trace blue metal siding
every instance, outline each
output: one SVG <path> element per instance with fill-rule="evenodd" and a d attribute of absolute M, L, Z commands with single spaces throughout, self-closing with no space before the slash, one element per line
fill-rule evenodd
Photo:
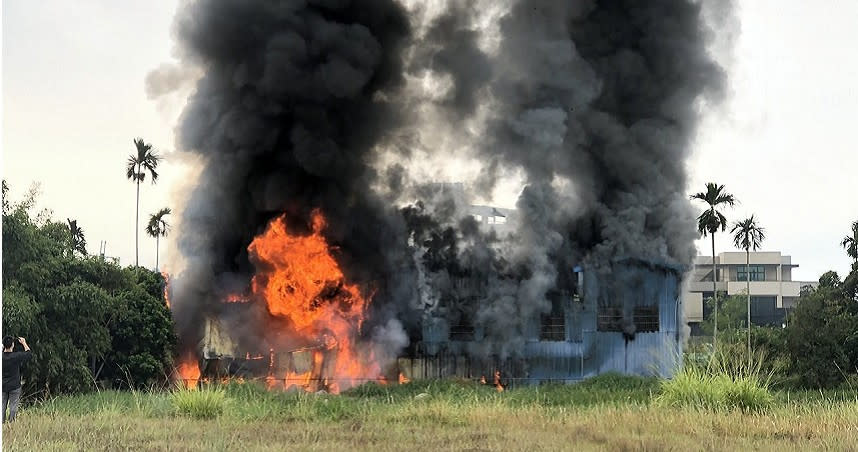
<path fill-rule="evenodd" d="M 680 307 L 680 271 L 672 267 L 636 261 L 613 262 L 610 272 L 584 271 L 583 298 L 577 302 L 570 301 L 566 305 L 566 341 L 538 341 L 539 318 L 527 322 L 527 338 L 519 357 L 515 357 L 516 364 L 504 364 L 494 359 L 467 359 L 467 363 L 455 355 L 468 354 L 468 343 L 447 341 L 448 332 L 442 322 L 425 322 L 423 335 L 425 356 L 419 360 L 426 373 L 425 377 L 438 377 L 449 376 L 472 377 L 503 368 L 510 372 L 521 374 L 509 377 L 523 381 L 572 381 L 608 372 L 617 372 L 627 374 L 668 376 L 672 374 L 682 355 Z M 635 306 L 658 306 L 658 331 L 631 334 L 615 331 L 597 331 L 597 318 L 600 303 L 621 307 L 625 321 L 630 321 Z M 481 338 L 480 334 L 474 336 L 477 341 Z M 422 377 L 418 371 L 413 377 Z"/>

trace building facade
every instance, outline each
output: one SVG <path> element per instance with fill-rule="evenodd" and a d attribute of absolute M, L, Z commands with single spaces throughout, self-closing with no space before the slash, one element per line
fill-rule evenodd
<path fill-rule="evenodd" d="M 746 294 L 748 285 L 747 279 L 750 278 L 751 312 L 751 323 L 757 325 L 783 326 L 785 322 L 787 312 L 794 307 L 803 286 L 816 286 L 817 282 L 796 281 L 792 280 L 792 270 L 799 265 L 792 263 L 792 257 L 778 252 L 753 252 L 749 254 L 750 268 L 746 267 L 746 252 L 726 252 L 715 255 L 715 266 L 717 271 L 715 284 L 720 297 Z M 685 318 L 693 333 L 709 312 L 704 300 L 711 298 L 713 294 L 713 265 L 711 256 L 698 256 L 695 260 L 693 268 L 687 276 L 683 292 L 683 303 Z"/>
<path fill-rule="evenodd" d="M 472 322 L 452 321 L 445 305 L 423 317 L 421 337 L 416 341 L 411 354 L 401 357 L 398 362 L 401 372 L 410 379 L 444 378 L 449 377 L 474 378 L 500 371 L 504 384 L 525 384 L 551 381 L 562 382 L 575 381 L 608 372 L 617 372 L 625 374 L 670 376 L 676 368 L 678 358 L 682 356 L 682 312 L 679 306 L 682 275 L 682 269 L 636 259 L 622 259 L 611 262 L 608 274 L 576 267 L 577 283 L 572 293 L 552 297 L 552 312 L 524 320 L 523 340 L 517 352 L 505 357 L 483 352 L 491 349 L 491 324 L 476 325 Z"/>

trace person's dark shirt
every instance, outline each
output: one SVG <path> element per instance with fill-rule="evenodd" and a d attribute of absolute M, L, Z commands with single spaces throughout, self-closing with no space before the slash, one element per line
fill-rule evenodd
<path fill-rule="evenodd" d="M 7 392 L 21 388 L 21 379 L 20 368 L 21 364 L 27 361 L 31 358 L 31 351 L 22 351 L 20 352 L 3 352 L 2 365 L 2 391 Z"/>

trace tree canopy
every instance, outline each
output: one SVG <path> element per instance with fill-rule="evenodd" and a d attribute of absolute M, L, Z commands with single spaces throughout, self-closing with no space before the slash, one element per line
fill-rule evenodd
<path fill-rule="evenodd" d="M 113 386 L 129 384 L 143 386 L 165 381 L 172 366 L 172 355 L 175 342 L 171 316 L 163 298 L 163 279 L 160 274 L 137 267 L 122 268 L 113 262 L 68 252 L 77 223 L 52 222 L 47 215 L 34 215 L 36 190 L 32 190 L 22 202 L 12 203 L 7 199 L 8 188 L 4 180 L 3 215 L 3 292 L 2 321 L 5 334 L 28 337 L 35 358 L 26 364 L 24 391 L 26 395 L 42 397 L 64 392 L 75 392 L 93 388 L 97 381 Z"/>

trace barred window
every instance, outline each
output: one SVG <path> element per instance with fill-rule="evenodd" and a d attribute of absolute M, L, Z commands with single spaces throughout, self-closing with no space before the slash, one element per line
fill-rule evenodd
<path fill-rule="evenodd" d="M 473 341 L 475 334 L 475 328 L 470 316 L 464 311 L 459 311 L 455 319 L 452 320 L 450 326 L 450 340 L 455 341 Z"/>
<path fill-rule="evenodd" d="M 652 306 L 639 306 L 634 308 L 634 313 L 633 313 L 635 328 L 636 332 L 655 332 L 659 331 L 659 316 L 658 305 Z"/>
<path fill-rule="evenodd" d="M 540 340 L 547 341 L 566 341 L 565 326 L 565 316 L 549 314 L 541 316 Z"/>
<path fill-rule="evenodd" d="M 639 306 L 634 308 L 632 314 L 632 319 L 636 332 L 655 332 L 659 331 L 659 313 L 657 304 L 652 306 Z M 599 308 L 597 320 L 597 331 L 604 332 L 623 332 L 624 317 L 622 309 L 618 307 L 603 306 Z"/>
<path fill-rule="evenodd" d="M 622 309 L 618 307 L 606 306 L 599 306 L 597 318 L 597 331 L 606 332 L 622 332 L 623 330 L 622 326 L 623 318 Z"/>

